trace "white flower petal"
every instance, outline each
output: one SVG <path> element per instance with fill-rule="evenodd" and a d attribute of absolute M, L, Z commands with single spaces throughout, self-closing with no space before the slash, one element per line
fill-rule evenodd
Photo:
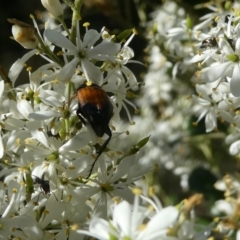
<path fill-rule="evenodd" d="M 94 218 L 93 218 L 89 226 L 89 230 L 90 232 L 95 238 L 104 240 L 104 239 L 108 240 L 109 238 L 109 223 L 103 219 L 96 217 Z"/>
<path fill-rule="evenodd" d="M 83 43 L 82 47 L 83 49 L 88 46 L 89 47 L 91 47 L 100 39 L 101 35 L 101 34 L 96 31 L 97 30 L 91 29 L 89 30 L 88 30 L 84 36 Z"/>
<path fill-rule="evenodd" d="M 236 155 L 240 153 L 240 140 L 237 141 L 232 144 L 231 145 L 229 151 L 231 155 Z"/>
<path fill-rule="evenodd" d="M 58 1 L 60 0 L 41 0 L 42 4 L 53 16 L 57 18 L 57 17 L 61 17 L 59 16 L 63 15 L 63 8 L 60 2 Z"/>
<path fill-rule="evenodd" d="M 13 84 L 13 86 L 16 80 L 23 68 L 25 63 L 26 63 L 27 60 L 37 53 L 38 50 L 35 49 L 31 51 L 26 54 L 20 59 L 17 60 L 11 67 L 9 71 L 8 77 L 9 77 Z"/>
<path fill-rule="evenodd" d="M 49 146 L 48 139 L 46 135 L 43 131 L 38 130 L 41 126 L 41 122 L 35 121 L 31 121 L 33 122 L 28 122 L 26 126 L 30 132 L 32 136 L 40 142 L 45 146 L 48 148 Z"/>
<path fill-rule="evenodd" d="M 226 215 L 230 215 L 233 214 L 234 209 L 233 208 L 232 204 L 228 202 L 225 200 L 219 200 L 215 202 L 215 206 L 218 210 L 219 211 L 226 214 Z"/>
<path fill-rule="evenodd" d="M 71 77 L 74 75 L 76 68 L 77 65 L 80 60 L 78 57 L 76 58 L 75 58 L 70 62 L 65 65 L 60 71 L 58 75 L 58 80 L 61 81 L 65 83 L 70 81 Z"/>
<path fill-rule="evenodd" d="M 130 88 L 135 91 L 136 91 L 140 88 L 138 88 L 137 80 L 135 76 L 132 71 L 127 68 L 128 67 L 122 66 L 122 71 L 125 75 L 129 84 Z"/>
<path fill-rule="evenodd" d="M 202 72 L 201 76 L 203 79 L 204 80 L 208 82 L 213 82 L 220 78 L 221 77 L 223 77 L 227 75 L 226 71 L 232 64 L 232 62 L 226 62 L 224 63 L 218 64 L 207 68 L 207 71 L 202 71 L 201 74 Z"/>
<path fill-rule="evenodd" d="M 14 130 L 18 130 L 22 129 L 25 125 L 25 122 L 21 120 L 14 118 L 8 117 L 4 123 L 5 127 L 6 130 L 10 130 L 10 131 Z"/>
<path fill-rule="evenodd" d="M 25 130 L 20 130 L 22 131 L 16 131 L 11 134 L 7 141 L 6 146 L 6 148 L 9 152 L 9 150 L 13 150 L 18 147 L 18 146 L 22 144 L 22 145 L 26 144 L 24 142 L 26 138 L 29 138 L 31 136 L 29 132 Z M 16 142 L 19 142 L 17 146 L 16 143 Z M 18 141 L 19 139 L 20 141 L 20 142 Z"/>
<path fill-rule="evenodd" d="M 219 44 L 219 47 L 224 54 L 226 55 L 235 54 L 233 50 L 229 45 L 225 39 L 224 38 L 220 38 L 219 41 L 218 46 Z"/>
<path fill-rule="evenodd" d="M 46 29 L 44 33 L 45 37 L 51 42 L 56 45 L 62 48 L 69 50 L 71 54 L 74 54 L 77 50 L 76 46 L 68 39 L 62 34 L 61 33 L 50 29 Z"/>
<path fill-rule="evenodd" d="M 2 98 L 4 91 L 4 85 L 5 87 L 4 82 L 2 79 L 0 82 L 0 97 L 1 95 L 0 102 L 0 107 L 3 99 Z"/>
<path fill-rule="evenodd" d="M 121 45 L 116 43 L 110 42 L 103 42 L 88 51 L 87 52 L 87 56 L 90 58 L 97 59 L 97 56 L 100 55 L 108 55 L 113 56 L 119 52 L 121 47 Z"/>
<path fill-rule="evenodd" d="M 38 225 L 35 219 L 32 218 L 28 216 L 24 215 L 20 216 L 18 216 L 11 219 L 11 224 L 16 228 L 21 228 L 28 238 L 31 239 L 41 240 L 43 237 L 43 233 L 41 229 Z"/>
<path fill-rule="evenodd" d="M 4 154 L 4 148 L 2 140 L 2 136 L 0 134 L 0 158 L 2 158 Z M 0 209 L 1 209 L 1 208 L 0 207 Z"/>
<path fill-rule="evenodd" d="M 232 93 L 235 97 L 239 97 L 240 95 L 240 66 L 237 64 L 235 64 L 233 71 L 232 77 L 230 83 L 230 89 Z"/>
<path fill-rule="evenodd" d="M 57 92 L 52 90 L 45 90 L 41 89 L 41 91 L 39 95 L 39 96 L 43 103 L 47 105 L 48 106 L 54 107 L 58 108 L 63 106 L 62 105 L 65 99 L 64 96 Z"/>
<path fill-rule="evenodd" d="M 150 238 L 150 236 L 156 232 L 158 232 L 162 233 L 162 230 L 164 230 L 173 225 L 176 221 L 179 215 L 179 213 L 177 209 L 174 207 L 170 206 L 163 209 L 154 216 L 149 222 L 143 232 L 142 239 L 149 238 Z"/>
<path fill-rule="evenodd" d="M 56 112 L 52 111 L 41 111 L 37 112 L 29 114 L 29 116 L 28 117 L 32 119 L 39 120 L 44 120 L 54 117 L 56 117 Z"/>
<path fill-rule="evenodd" d="M 216 118 L 216 114 L 214 108 L 212 108 L 208 113 L 205 118 L 205 120 L 206 132 L 210 132 L 216 128 L 217 123 Z"/>
<path fill-rule="evenodd" d="M 59 150 L 59 152 L 63 152 L 72 150 L 76 150 L 80 149 L 88 144 L 90 140 L 88 132 L 82 132 L 76 135 L 64 144 Z"/>
<path fill-rule="evenodd" d="M 132 216 L 131 206 L 128 202 L 124 201 L 115 206 L 113 213 L 113 221 L 115 226 L 118 226 L 121 233 L 126 236 L 130 236 L 131 234 L 131 214 Z"/>
<path fill-rule="evenodd" d="M 203 54 L 198 54 L 193 57 L 189 62 L 190 63 L 194 63 L 199 62 L 205 59 L 206 57 L 206 55 L 202 53 Z"/>
<path fill-rule="evenodd" d="M 128 174 L 129 171 L 131 167 L 134 163 L 133 158 L 132 160 L 132 156 L 127 156 L 129 157 L 124 158 L 118 166 L 116 170 L 114 176 L 113 174 L 113 178 L 111 178 L 111 182 L 113 182 L 117 181 L 123 176 L 127 174 Z"/>
<path fill-rule="evenodd" d="M 22 101 L 21 99 L 21 101 L 17 103 L 17 108 L 20 113 L 27 119 L 28 119 L 29 114 L 33 112 L 33 109 L 31 105 L 28 101 L 23 99 Z"/>
<path fill-rule="evenodd" d="M 218 180 L 214 185 L 215 188 L 221 191 L 225 191 L 227 187 L 225 182 L 222 180 Z"/>
<path fill-rule="evenodd" d="M 92 81 L 93 82 L 98 85 L 102 85 L 101 84 L 103 80 L 103 73 L 92 63 L 87 59 L 82 59 L 81 62 L 83 71 L 87 79 Z"/>
<path fill-rule="evenodd" d="M 234 117 L 228 112 L 224 111 L 220 111 L 220 116 L 226 121 L 230 123 L 233 123 L 234 119 Z"/>

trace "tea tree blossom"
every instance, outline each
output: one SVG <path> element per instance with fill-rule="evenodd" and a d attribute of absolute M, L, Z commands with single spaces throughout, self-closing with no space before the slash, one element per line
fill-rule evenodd
<path fill-rule="evenodd" d="M 193 199 L 200 197 L 198 196 L 194 196 L 190 198 L 188 203 L 183 207 L 182 212 L 175 207 L 171 206 L 157 210 L 157 211 L 152 217 L 151 206 L 147 211 L 147 208 L 141 204 L 141 199 L 145 200 L 149 203 L 155 204 L 154 202 L 144 196 L 139 196 L 139 189 L 133 189 L 135 196 L 133 205 L 129 204 L 128 202 L 124 201 L 113 206 L 112 220 L 108 222 L 106 220 L 96 217 L 91 220 L 89 228 L 89 232 L 80 230 L 79 233 L 85 234 L 100 239 L 110 239 L 114 238 L 121 239 L 160 239 L 158 238 L 167 239 L 179 239 L 191 237 L 195 239 L 206 239 L 208 230 L 208 228 L 204 229 L 198 233 L 193 231 L 188 237 L 184 232 L 182 236 L 181 231 L 189 232 L 190 228 L 189 222 L 180 220 L 186 212 L 189 204 L 193 208 Z"/>
<path fill-rule="evenodd" d="M 2 160 L 1 165 L 2 169 L 0 176 L 4 178 L 4 182 L 1 186 L 2 199 L 1 208 L 2 217 L 0 235 L 7 238 L 11 236 L 27 239 L 78 239 L 82 237 L 77 230 L 87 227 L 89 219 L 97 216 L 107 218 L 110 214 L 109 209 L 112 204 L 112 198 L 117 197 L 130 201 L 134 198 L 130 190 L 134 182 L 153 169 L 153 164 L 145 169 L 138 161 L 137 153 L 149 140 L 142 135 L 142 141 L 136 141 L 125 154 L 120 149 L 117 137 L 123 133 L 113 132 L 112 140 L 99 159 L 90 178 L 86 179 L 91 164 L 94 160 L 98 143 L 102 144 L 103 139 L 97 138 L 90 126 L 83 126 L 76 115 L 77 103 L 75 94 L 77 87 L 86 81 L 95 83 L 100 86 L 105 83 L 106 90 L 111 94 L 110 100 L 114 107 L 115 114 L 114 121 L 117 122 L 121 119 L 119 113 L 123 107 L 129 113 L 126 105 L 122 104 L 124 101 L 134 106 L 126 97 L 128 89 L 137 90 L 138 86 L 137 79 L 126 65 L 134 55 L 133 51 L 128 45 L 134 34 L 124 43 L 113 41 L 113 36 L 107 39 L 102 37 L 102 32 L 87 28 L 82 40 L 79 29 L 79 22 L 76 18 L 71 30 L 67 29 L 62 16 L 62 7 L 59 1 L 42 1 L 45 8 L 60 21 L 65 31 L 59 28 L 49 29 L 47 24 L 42 36 L 33 17 L 33 26 L 23 23 L 18 20 L 12 20 L 14 39 L 26 48 L 33 49 L 13 64 L 8 75 L 1 74 L 1 127 L 0 150 Z M 24 65 L 34 54 L 38 54 L 48 62 L 34 71 L 28 66 L 29 82 L 19 86 L 15 87 L 15 82 Z M 60 53 L 55 52 L 56 45 L 62 49 Z M 35 183 L 36 178 L 41 180 L 40 185 Z M 72 39 L 73 32 L 76 31 L 76 38 Z M 113 75 L 118 77 L 117 84 L 114 80 Z M 72 8 L 74 12 L 80 10 Z M 121 99 L 116 95 L 120 93 Z M 114 129 L 112 121 L 110 125 Z"/>
<path fill-rule="evenodd" d="M 159 186 L 164 183 L 173 184 L 171 178 L 161 180 L 157 175 L 166 170 L 180 178 L 174 184 L 174 194 L 177 190 L 177 183 L 186 191 L 190 189 L 188 176 L 196 166 L 218 166 L 219 157 L 216 153 L 222 150 L 213 151 L 209 145 L 216 139 L 229 145 L 230 154 L 239 158 L 240 153 L 239 142 L 239 63 L 239 3 L 234 1 L 228 4 L 210 3 L 206 6 L 211 12 L 201 17 L 197 25 L 186 10 L 175 2 L 167 1 L 151 14 L 152 20 L 143 24 L 148 41 L 146 50 L 149 65 L 142 84 L 130 68 L 129 63 L 139 64 L 131 47 L 132 40 L 138 32 L 134 29 L 129 29 L 116 36 L 102 25 L 101 31 L 91 27 L 91 23 L 80 22 L 82 0 L 64 1 L 65 5 L 58 0 L 50 1 L 41 0 L 42 4 L 46 11 L 44 29 L 39 29 L 34 18 L 31 14 L 33 25 L 11 18 L 13 39 L 25 48 L 31 50 L 14 62 L 7 74 L 0 67 L 0 145 L 1 169 L 0 176 L 4 183 L 0 183 L 0 238 L 43 239 L 83 239 L 90 237 L 102 239 L 211 239 L 216 234 L 233 237 L 239 236 L 237 219 L 239 181 L 237 177 L 225 177 L 216 187 L 225 191 L 228 198 L 217 201 L 212 209 L 202 211 L 207 216 L 204 222 L 198 220 L 199 214 L 198 208 L 207 205 L 202 194 L 183 193 L 186 199 L 181 201 L 176 192 L 174 205 L 170 203 L 169 189 Z M 78 107 L 76 89 L 85 82 L 97 85 L 106 92 L 113 107 L 113 113 L 109 125 L 112 135 L 111 140 L 99 158 L 89 177 L 89 170 L 107 136 L 98 137 L 88 122 L 83 124 L 75 113 Z M 27 61 L 35 55 L 44 59 L 45 64 L 33 70 Z M 28 71 L 29 81 L 16 87 L 16 80 L 23 69 Z M 69 6 L 73 12 L 71 25 L 66 24 L 63 9 Z M 211 217 L 219 214 L 224 211 L 227 220 L 210 221 Z M 224 124 L 225 129 L 223 133 L 215 132 Z M 132 116 L 131 110 L 139 114 L 138 105 L 141 109 L 139 116 Z M 122 119 L 122 109 L 126 114 L 129 121 Z M 202 120 L 205 128 L 199 130 Z M 36 183 L 36 177 L 43 181 Z M 83 23 L 84 30 L 79 31 Z M 155 195 L 154 188 L 159 190 Z"/>

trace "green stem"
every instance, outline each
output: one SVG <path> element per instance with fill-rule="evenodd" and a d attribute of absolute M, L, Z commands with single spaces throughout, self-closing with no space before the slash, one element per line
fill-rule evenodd
<path fill-rule="evenodd" d="M 72 8 L 74 8 L 74 3 L 70 0 L 63 0 L 64 2 Z"/>
<path fill-rule="evenodd" d="M 37 34 L 34 35 L 37 37 L 37 38 L 40 44 L 40 48 L 38 47 L 37 49 L 41 52 L 45 53 L 46 54 L 55 62 L 61 66 L 65 66 L 64 65 L 58 57 L 50 50 L 48 46 L 47 47 L 43 41 L 42 41 L 41 37 Z"/>
<path fill-rule="evenodd" d="M 70 139 L 69 138 L 70 129 L 69 118 L 68 118 L 64 120 L 65 122 L 65 135 L 66 139 Z"/>
<path fill-rule="evenodd" d="M 83 1 L 84 0 L 75 0 L 74 8 L 72 8 L 73 14 L 72 20 L 72 24 L 71 35 L 70 40 L 75 44 L 77 32 L 77 23 L 80 19 L 81 21 L 81 13 L 80 15 L 81 8 Z"/>
<path fill-rule="evenodd" d="M 69 38 L 70 38 L 71 34 L 62 16 L 58 18 L 59 22 L 60 22 L 67 33 Z"/>
<path fill-rule="evenodd" d="M 71 34 L 70 39 L 74 45 L 76 40 L 77 27 L 77 23 L 80 19 L 81 21 L 81 14 L 80 14 L 83 1 L 84 0 L 75 0 L 74 4 L 72 1 L 68 0 L 63 0 L 66 4 L 70 6 L 73 12 L 72 21 Z"/>

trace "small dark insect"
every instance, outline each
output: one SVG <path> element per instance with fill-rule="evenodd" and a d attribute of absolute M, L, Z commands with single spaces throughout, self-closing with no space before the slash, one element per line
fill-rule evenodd
<path fill-rule="evenodd" d="M 43 178 L 36 177 L 38 176 L 32 175 L 35 177 L 34 184 L 40 184 L 40 186 L 41 192 L 39 194 L 36 202 L 38 202 L 40 194 L 42 193 L 43 194 L 46 196 L 46 194 L 50 193 L 51 189 L 50 191 L 50 185 L 48 180 L 44 180 L 44 173 L 42 177 Z M 56 199 L 57 201 L 57 199 L 54 193 L 52 192 L 54 195 Z"/>
<path fill-rule="evenodd" d="M 113 107 L 107 94 L 102 88 L 97 85 L 90 82 L 86 82 L 77 89 L 78 107 L 77 112 L 76 110 L 77 115 L 84 125 L 86 125 L 86 121 L 90 124 L 95 133 L 98 137 L 102 137 L 106 133 L 109 137 L 100 148 L 97 152 L 97 156 L 92 165 L 89 173 L 86 179 L 89 178 L 96 162 L 107 146 L 112 136 L 111 131 L 109 127 L 109 122 L 113 114 Z"/>
<path fill-rule="evenodd" d="M 48 137 L 53 137 L 57 139 L 61 138 L 60 137 L 59 133 L 55 134 L 54 134 L 49 130 L 45 133 L 47 133 Z"/>
<path fill-rule="evenodd" d="M 226 39 L 229 44 L 233 50 L 234 52 L 235 50 L 235 40 L 231 39 L 232 38 L 228 38 Z"/>
<path fill-rule="evenodd" d="M 230 14 L 229 14 L 225 16 L 224 22 L 227 23 L 228 23 L 231 16 Z M 231 25 L 233 25 L 233 22 L 231 22 Z"/>
<path fill-rule="evenodd" d="M 208 48 L 213 48 L 218 47 L 218 45 L 217 41 L 215 37 L 209 37 L 202 41 L 202 43 L 200 47 L 201 50 L 206 50 Z"/>

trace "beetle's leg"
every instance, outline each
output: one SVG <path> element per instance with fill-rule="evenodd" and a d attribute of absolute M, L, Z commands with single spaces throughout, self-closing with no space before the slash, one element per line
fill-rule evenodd
<path fill-rule="evenodd" d="M 46 198 L 46 196 L 43 191 L 41 191 L 38 196 L 36 203 L 38 204 L 38 201 L 41 194 L 43 194 Z"/>
<path fill-rule="evenodd" d="M 91 166 L 88 176 L 85 178 L 88 179 L 92 173 L 93 169 L 95 165 L 95 164 L 100 156 L 103 152 L 108 144 L 112 136 L 112 133 L 109 127 L 108 126 L 105 133 L 109 136 L 109 137 L 100 148 L 97 154 L 97 156 L 92 165 Z"/>
<path fill-rule="evenodd" d="M 112 133 L 109 127 L 107 127 L 105 132 L 109 137 L 108 138 L 100 148 L 97 152 L 98 156 L 99 157 L 105 149 L 106 148 L 108 144 L 111 139 L 112 135 Z"/>

